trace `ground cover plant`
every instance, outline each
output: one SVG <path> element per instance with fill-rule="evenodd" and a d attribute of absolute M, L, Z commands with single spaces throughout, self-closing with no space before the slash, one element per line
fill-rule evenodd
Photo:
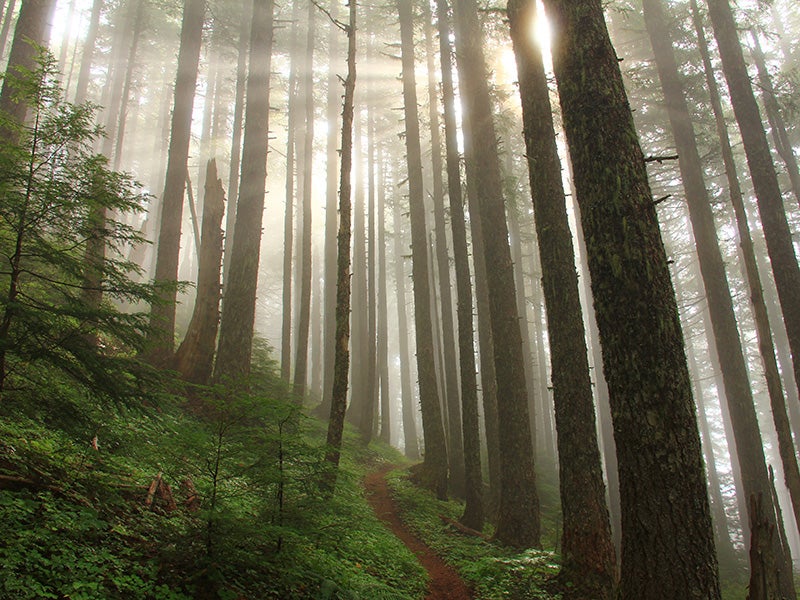
<path fill-rule="evenodd" d="M 390 449 L 363 448 L 353 435 L 346 439 L 341 473 L 335 495 L 326 499 L 316 484 L 323 469 L 321 424 L 299 417 L 293 403 L 265 398 L 226 399 L 237 407 L 198 418 L 196 399 L 190 409 L 177 397 L 162 400 L 157 410 L 107 410 L 102 423 L 82 434 L 52 428 L 19 413 L 0 418 L 0 535 L 5 542 L 0 549 L 1 598 L 357 598 L 363 597 L 401 599 L 422 597 L 426 576 L 412 555 L 377 519 L 364 498 L 360 480 Z M 288 414 L 297 419 L 293 428 L 286 428 Z"/>
<path fill-rule="evenodd" d="M 407 470 L 395 470 L 387 475 L 388 483 L 403 520 L 416 535 L 457 570 L 462 577 L 473 589 L 477 599 L 513 598 L 517 600 L 539 600 L 559 598 L 552 583 L 559 567 L 557 554 L 544 550 L 528 550 L 520 552 L 498 545 L 476 535 L 460 534 L 449 521 L 457 520 L 463 511 L 463 506 L 460 502 L 439 500 L 429 491 L 417 487 L 410 481 Z"/>

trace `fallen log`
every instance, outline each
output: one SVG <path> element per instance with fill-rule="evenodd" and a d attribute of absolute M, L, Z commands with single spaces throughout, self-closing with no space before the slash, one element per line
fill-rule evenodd
<path fill-rule="evenodd" d="M 439 515 L 439 518 L 446 524 L 451 526 L 457 530 L 461 533 L 481 538 L 485 541 L 490 541 L 490 537 L 483 533 L 468 527 L 462 524 L 457 521 L 443 515 Z"/>

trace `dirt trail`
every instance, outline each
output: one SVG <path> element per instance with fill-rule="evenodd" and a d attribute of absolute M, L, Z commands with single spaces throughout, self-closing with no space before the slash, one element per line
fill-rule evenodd
<path fill-rule="evenodd" d="M 367 475 L 364 482 L 367 493 L 367 497 L 377 516 L 387 524 L 391 530 L 417 557 L 419 561 L 428 572 L 430 576 L 429 589 L 424 600 L 472 600 L 472 593 L 453 568 L 444 563 L 433 551 L 410 532 L 402 522 L 390 494 L 385 477 L 386 473 L 393 468 L 390 466 Z"/>

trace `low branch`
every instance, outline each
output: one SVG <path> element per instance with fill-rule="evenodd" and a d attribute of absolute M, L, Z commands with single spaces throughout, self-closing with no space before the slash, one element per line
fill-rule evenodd
<path fill-rule="evenodd" d="M 679 155 L 675 154 L 673 155 L 653 156 L 655 155 L 648 156 L 644 159 L 646 163 L 653 162 L 658 162 L 659 164 L 663 164 L 663 162 L 673 160 L 679 160 Z"/>
<path fill-rule="evenodd" d="M 671 197 L 671 194 L 667 194 L 653 201 L 653 205 L 657 205 L 663 202 Z"/>

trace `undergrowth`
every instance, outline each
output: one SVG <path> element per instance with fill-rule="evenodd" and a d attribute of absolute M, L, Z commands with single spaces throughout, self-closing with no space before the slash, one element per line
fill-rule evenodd
<path fill-rule="evenodd" d="M 477 600 L 511 599 L 516 600 L 554 600 L 561 597 L 548 591 L 549 582 L 558 572 L 558 556 L 552 552 L 540 550 L 527 550 L 520 552 L 488 542 L 478 536 L 466 535 L 457 532 L 439 516 L 457 520 L 463 512 L 463 505 L 454 501 L 440 501 L 430 492 L 414 486 L 409 480 L 406 471 L 392 471 L 387 476 L 387 481 L 404 522 L 417 536 L 457 570 L 461 576 L 474 591 Z"/>
<path fill-rule="evenodd" d="M 363 447 L 352 433 L 347 435 L 335 495 L 326 499 L 317 484 L 328 465 L 324 461 L 324 424 L 302 415 L 288 398 L 235 394 L 219 389 L 204 390 L 190 402 L 178 396 L 162 396 L 156 403 L 134 409 L 94 402 L 86 391 L 64 384 L 53 389 L 50 401 L 92 407 L 71 424 L 53 418 L 43 419 L 37 411 L 9 410 L 10 402 L 0 414 L 0 599 L 225 599 L 360 599 L 408 600 L 423 597 L 426 575 L 411 553 L 377 519 L 365 499 L 360 481 L 377 463 L 402 460 L 396 452 L 384 446 Z M 27 401 L 17 397 L 14 407 L 25 407 Z M 158 480 L 170 486 L 152 490 Z"/>

